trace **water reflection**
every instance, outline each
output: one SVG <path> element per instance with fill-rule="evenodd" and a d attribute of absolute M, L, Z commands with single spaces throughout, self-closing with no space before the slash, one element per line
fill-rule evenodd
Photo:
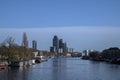
<path fill-rule="evenodd" d="M 120 80 L 120 75 L 119 77 L 120 71 L 119 72 L 120 68 L 120 65 L 110 64 L 103 62 L 98 62 L 86 60 L 82 60 L 79 58 L 65 58 L 59 57 L 61 58 L 54 58 L 50 59 L 46 62 L 45 62 L 31 66 L 27 68 L 23 67 L 17 68 L 8 68 L 10 69 L 0 71 L 0 80 Z"/>
<path fill-rule="evenodd" d="M 9 68 L 6 70 L 0 71 L 0 80 L 29 80 L 27 79 L 28 77 L 29 70 L 26 68 L 21 67 L 19 68 Z"/>
<path fill-rule="evenodd" d="M 8 74 L 7 73 L 8 77 L 8 80 L 10 79 L 11 80 L 29 80 L 27 79 L 28 77 L 29 70 L 27 68 L 21 67 L 19 68 L 9 68 L 7 72 Z"/>
<path fill-rule="evenodd" d="M 63 80 L 64 77 L 64 80 L 66 80 L 66 61 L 65 57 L 63 61 L 63 58 L 54 58 L 53 60 L 53 64 L 52 68 L 53 72 L 52 71 L 53 77 L 52 76 L 53 79 L 51 80 Z"/>

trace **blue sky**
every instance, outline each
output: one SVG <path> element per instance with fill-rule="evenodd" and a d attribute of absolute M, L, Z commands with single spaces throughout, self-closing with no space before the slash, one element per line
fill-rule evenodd
<path fill-rule="evenodd" d="M 18 44 L 21 44 L 22 36 L 22 32 L 26 32 L 30 41 L 34 39 L 38 40 L 39 46 L 40 44 L 39 49 L 47 50 L 50 48 L 48 47 L 52 45 L 52 39 L 55 34 L 56 34 L 61 38 L 68 43 L 69 46 L 74 48 L 78 51 L 86 49 L 94 49 L 101 50 L 110 47 L 114 46 L 119 47 L 120 39 L 119 37 L 120 33 L 120 0 L 0 0 L 0 39 L 1 43 L 7 36 L 13 36 Z"/>
<path fill-rule="evenodd" d="M 53 27 L 70 26 L 120 26 L 120 0 L 0 0 L 0 27 Z"/>

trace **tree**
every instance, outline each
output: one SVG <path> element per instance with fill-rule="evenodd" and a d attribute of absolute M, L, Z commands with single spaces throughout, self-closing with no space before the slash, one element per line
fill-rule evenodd
<path fill-rule="evenodd" d="M 19 52 L 16 48 L 10 50 L 9 60 L 12 62 L 16 62 L 20 61 Z"/>
<path fill-rule="evenodd" d="M 8 48 L 5 46 L 1 45 L 0 48 L 0 58 L 3 60 L 8 58 L 8 53 L 7 55 L 8 51 Z"/>
<path fill-rule="evenodd" d="M 113 48 L 106 49 L 102 51 L 102 55 L 104 58 L 105 59 L 112 59 L 110 60 L 115 59 L 119 59 L 120 57 L 120 49 L 116 47 L 111 47 Z"/>
<path fill-rule="evenodd" d="M 4 41 L 3 43 L 5 43 L 3 44 L 9 48 L 13 47 L 15 45 L 14 40 L 15 42 L 15 39 L 11 37 L 7 37 Z"/>
<path fill-rule="evenodd" d="M 15 39 L 11 37 L 7 37 L 3 42 L 2 44 L 1 42 L 1 46 L 0 49 L 2 57 L 5 56 L 3 57 L 7 58 L 9 64 L 10 63 L 14 61 L 19 61 L 19 53 L 18 48 L 17 50 L 18 45 L 14 43 Z"/>
<path fill-rule="evenodd" d="M 94 51 L 89 53 L 89 57 L 93 60 L 99 61 L 103 60 L 102 55 L 101 53 L 97 51 Z"/>

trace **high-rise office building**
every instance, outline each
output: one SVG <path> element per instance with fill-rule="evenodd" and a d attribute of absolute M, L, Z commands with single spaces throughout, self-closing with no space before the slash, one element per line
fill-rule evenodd
<path fill-rule="evenodd" d="M 50 52 L 53 53 L 55 52 L 55 47 L 51 46 L 53 47 L 50 47 Z"/>
<path fill-rule="evenodd" d="M 66 53 L 68 52 L 67 43 L 63 43 L 63 52 Z"/>
<path fill-rule="evenodd" d="M 34 40 L 32 42 L 32 47 L 33 49 L 37 49 L 37 42 L 38 41 Z"/>
<path fill-rule="evenodd" d="M 67 53 L 68 51 L 68 49 L 67 44 L 63 42 L 63 39 L 59 39 L 56 35 L 53 37 L 53 46 L 50 47 L 50 52 L 59 53 Z"/>
<path fill-rule="evenodd" d="M 59 47 L 59 40 L 57 36 L 55 35 L 53 39 L 53 47 L 55 47 L 55 52 L 58 53 Z"/>
<path fill-rule="evenodd" d="M 63 40 L 61 38 L 59 41 L 59 48 L 63 48 Z"/>
<path fill-rule="evenodd" d="M 63 40 L 61 38 L 59 41 L 59 53 L 62 53 L 63 51 Z"/>

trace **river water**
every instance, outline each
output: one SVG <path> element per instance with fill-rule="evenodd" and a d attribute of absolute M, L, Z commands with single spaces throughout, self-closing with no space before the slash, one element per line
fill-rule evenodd
<path fill-rule="evenodd" d="M 69 58 L 61 57 L 59 58 L 52 58 L 47 61 L 48 62 L 39 63 L 41 64 L 36 64 L 26 68 L 24 67 L 16 68 L 12 68 L 5 70 L 0 71 L 0 80 L 120 80 L 120 65 L 110 64 L 103 62 L 98 62 L 86 60 L 83 60 L 79 58 Z"/>

